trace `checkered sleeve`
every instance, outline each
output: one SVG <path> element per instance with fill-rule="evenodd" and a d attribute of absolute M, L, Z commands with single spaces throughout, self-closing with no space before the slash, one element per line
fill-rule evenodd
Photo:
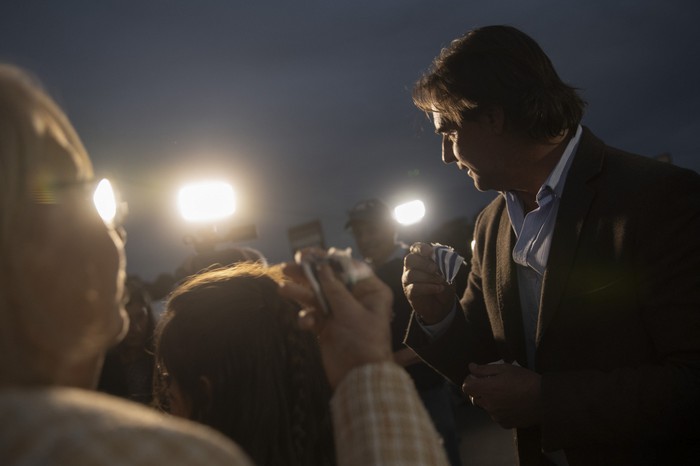
<path fill-rule="evenodd" d="M 448 465 L 447 459 L 439 436 L 435 430 L 408 374 L 396 364 L 388 362 L 362 366 L 349 373 L 337 388 L 331 402 L 338 462 L 338 466 L 395 465 Z"/>

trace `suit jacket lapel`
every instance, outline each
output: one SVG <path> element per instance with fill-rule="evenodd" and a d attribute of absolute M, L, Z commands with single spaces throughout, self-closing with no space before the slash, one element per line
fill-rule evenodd
<path fill-rule="evenodd" d="M 524 330 L 518 289 L 517 272 L 511 253 L 515 244 L 515 237 L 507 210 L 504 206 L 501 214 L 498 233 L 496 277 L 499 314 L 502 320 L 504 339 L 507 344 L 506 352 L 503 356 L 508 359 L 517 360 L 519 364 L 525 365 L 527 361 L 527 355 L 525 347 Z"/>
<path fill-rule="evenodd" d="M 547 328 L 558 309 L 566 284 L 571 272 L 585 218 L 595 194 L 595 189 L 588 184 L 589 180 L 601 171 L 604 145 L 585 127 L 567 178 L 558 212 L 542 288 L 536 340 L 538 347 Z"/>

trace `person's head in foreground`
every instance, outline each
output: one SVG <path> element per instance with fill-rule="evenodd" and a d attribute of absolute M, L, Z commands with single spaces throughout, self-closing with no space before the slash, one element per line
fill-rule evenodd
<path fill-rule="evenodd" d="M 118 341 L 126 328 L 122 297 L 125 264 L 122 238 L 113 224 L 99 215 L 93 200 L 96 185 L 91 162 L 77 134 L 62 111 L 24 72 L 13 66 L 0 63 L 0 386 L 65 385 L 90 388 L 94 386 L 105 350 Z"/>
<path fill-rule="evenodd" d="M 237 265 L 203 272 L 190 278 L 173 291 L 156 333 L 156 356 L 158 371 L 155 389 L 156 401 L 161 408 L 176 415 L 198 421 L 217 429 L 237 441 L 258 465 L 289 464 L 328 464 L 333 462 L 333 447 L 329 408 L 330 390 L 324 373 L 318 346 L 313 335 L 298 328 L 297 321 L 299 305 L 277 294 L 282 273 L 258 263 L 242 263 Z"/>

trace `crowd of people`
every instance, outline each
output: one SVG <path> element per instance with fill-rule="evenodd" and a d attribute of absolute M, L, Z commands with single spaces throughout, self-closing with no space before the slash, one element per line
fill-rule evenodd
<path fill-rule="evenodd" d="M 243 248 L 193 260 L 178 271 L 161 316 L 155 316 L 147 284 L 125 274 L 124 231 L 117 216 L 102 216 L 91 198 L 97 184 L 89 156 L 64 112 L 28 73 L 10 64 L 0 65 L 0 437 L 0 463 L 7 465 L 251 465 L 458 465 L 469 460 L 461 455 L 451 399 L 458 393 L 514 433 L 517 465 L 695 465 L 700 460 L 700 174 L 609 147 L 581 124 L 585 105 L 577 90 L 561 81 L 547 55 L 531 37 L 510 26 L 489 26 L 470 31 L 444 48 L 414 88 L 414 104 L 428 115 L 442 139 L 442 160 L 464 170 L 478 189 L 499 192 L 472 225 L 458 222 L 411 246 L 400 243 L 389 209 L 378 199 L 363 200 L 349 211 L 348 222 L 362 258 L 350 262 L 359 278 L 349 287 L 317 250 L 312 266 L 325 300 L 322 307 L 300 263 L 268 264 L 262 252 Z M 453 281 L 437 264 L 436 244 L 451 243 L 467 264 Z"/>
<path fill-rule="evenodd" d="M 117 345 L 128 333 L 128 315 L 126 311 L 124 232 L 114 218 L 103 217 L 93 205 L 95 182 L 91 161 L 67 117 L 49 96 L 23 71 L 11 65 L 0 65 L 0 259 L 0 419 L 0 459 L 4 465 L 196 465 L 252 465 L 251 456 L 259 453 L 255 444 L 240 445 L 221 432 L 215 410 L 228 410 L 226 398 L 222 401 L 218 390 L 231 389 L 235 382 L 215 372 L 233 370 L 224 361 L 193 379 L 198 387 L 187 386 L 187 370 L 200 370 L 184 361 L 161 360 L 184 371 L 167 380 L 167 372 L 157 372 L 166 382 L 166 392 L 186 400 L 178 414 L 201 422 L 169 416 L 145 405 L 95 391 L 106 352 Z M 393 363 L 389 339 L 391 293 L 382 282 L 370 274 L 350 292 L 325 263 L 319 263 L 317 277 L 334 314 L 328 319 L 314 313 L 316 302 L 313 293 L 303 284 L 299 267 L 288 263 L 282 282 L 253 274 L 266 288 L 260 314 L 289 311 L 293 320 L 300 316 L 299 329 L 315 333 L 329 388 L 333 444 L 315 445 L 321 459 L 334 449 L 336 464 L 448 464 L 438 437 L 407 375 Z M 300 399 L 283 400 L 288 387 L 272 387 L 266 407 L 275 401 L 292 411 L 290 416 L 313 416 L 298 432 L 286 432 L 291 454 L 314 458 L 315 453 L 303 451 L 316 428 L 319 439 L 329 435 L 311 412 L 293 412 Z M 305 364 L 294 355 L 280 372 L 257 366 L 249 382 L 253 387 Z M 185 312 L 178 304 L 162 328 L 160 344 L 164 345 Z M 269 353 L 285 353 L 284 340 L 270 341 Z M 184 283 L 179 305 L 196 290 Z M 271 438 L 265 438 L 269 450 L 278 449 Z M 242 359 L 240 354 L 231 354 L 231 362 Z M 250 400 L 240 399 L 239 407 Z"/>

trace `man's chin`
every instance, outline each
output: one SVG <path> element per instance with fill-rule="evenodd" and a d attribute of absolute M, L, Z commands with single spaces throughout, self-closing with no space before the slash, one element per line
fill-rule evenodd
<path fill-rule="evenodd" d="M 478 177 L 469 175 L 471 178 L 474 186 L 477 190 L 481 192 L 485 192 L 489 190 L 489 188 L 485 187 L 483 183 Z"/>
<path fill-rule="evenodd" d="M 471 178 L 475 188 L 481 192 L 485 192 L 490 191 L 496 189 L 492 185 L 488 184 L 485 180 L 476 174 L 469 170 L 469 177 Z"/>

